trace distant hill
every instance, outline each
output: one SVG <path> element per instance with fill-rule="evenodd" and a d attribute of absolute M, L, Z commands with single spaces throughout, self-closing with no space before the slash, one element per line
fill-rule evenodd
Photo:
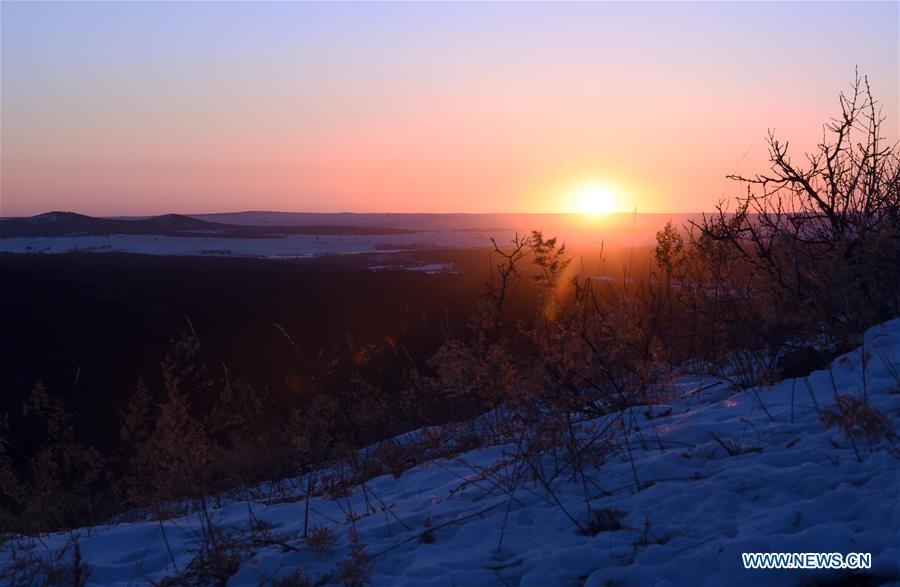
<path fill-rule="evenodd" d="M 99 218 L 71 212 L 54 211 L 30 217 L 3 219 L 0 223 L 0 238 L 78 236 L 107 236 L 116 234 L 131 235 L 150 235 L 192 237 L 259 238 L 272 238 L 294 234 L 311 235 L 383 235 L 411 233 L 415 231 L 391 227 L 336 225 L 323 225 L 263 226 L 219 223 L 179 214 L 167 214 L 148 218 L 128 219 Z"/>
<path fill-rule="evenodd" d="M 361 227 L 399 228 L 417 231 L 522 231 L 527 232 L 537 228 L 550 232 L 583 229 L 590 226 L 601 227 L 605 230 L 612 228 L 636 229 L 638 233 L 652 230 L 653 234 L 671 220 L 676 226 L 701 217 L 700 213 L 648 213 L 616 212 L 592 218 L 573 213 L 353 213 L 253 211 L 191 214 L 194 218 L 237 225 L 272 226 L 294 226 L 351 225 Z"/>

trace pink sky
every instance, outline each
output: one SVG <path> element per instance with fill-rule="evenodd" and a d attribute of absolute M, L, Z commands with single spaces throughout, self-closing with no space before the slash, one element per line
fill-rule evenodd
<path fill-rule="evenodd" d="M 734 189 L 723 176 L 764 170 L 766 130 L 772 128 L 801 152 L 821 139 L 821 124 L 837 111 L 837 93 L 849 85 L 856 65 L 868 75 L 887 116 L 890 137 L 897 138 L 898 98 L 898 3 L 317 4 L 313 3 L 72 3 L 2 3 L 2 166 L 0 214 L 11 217 L 61 209 L 99 215 L 211 212 L 240 210 L 462 212 L 552 212 L 572 210 L 578 188 L 596 183 L 612 190 L 618 208 L 652 212 L 707 210 Z"/>

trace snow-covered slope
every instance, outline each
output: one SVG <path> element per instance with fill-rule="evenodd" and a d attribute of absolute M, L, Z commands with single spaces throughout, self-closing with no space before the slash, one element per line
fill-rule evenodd
<path fill-rule="evenodd" d="M 334 571 L 347 557 L 351 518 L 373 563 L 372 582 L 377 585 L 595 585 L 788 585 L 831 584 L 844 578 L 846 570 L 744 570 L 741 552 L 871 552 L 871 575 L 888 584 L 900 583 L 900 460 L 891 447 L 857 440 L 861 463 L 849 441 L 837 430 L 823 428 L 814 401 L 823 408 L 834 404 L 834 393 L 868 394 L 872 404 L 886 414 L 896 429 L 900 398 L 900 319 L 869 330 L 863 348 L 836 359 L 830 371 L 814 372 L 807 380 L 785 380 L 774 386 L 734 393 L 725 386 L 686 377 L 676 381 L 678 396 L 668 407 L 638 411 L 641 431 L 630 435 L 631 457 L 615 457 L 590 473 L 593 481 L 588 487 L 564 474 L 551 483 L 552 493 L 525 473 L 517 484 L 510 481 L 516 468 L 496 466 L 515 451 L 515 446 L 490 446 L 408 470 L 398 479 L 385 474 L 352 491 L 349 496 L 271 503 L 231 501 L 212 511 L 212 521 L 237 535 L 250 536 L 250 526 L 271 526 L 270 534 L 288 546 L 260 544 L 249 550 L 229 585 L 257 585 L 263 576 L 289 575 L 298 567 L 313 579 Z M 158 579 L 184 569 L 197 552 L 202 518 L 196 515 L 161 522 L 127 523 L 78 531 L 83 556 L 93 567 L 91 584 L 128 585 L 143 577 Z M 315 555 L 301 540 L 307 504 L 310 526 L 330 526 L 338 540 L 332 554 Z M 585 496 L 587 490 L 591 511 L 606 511 L 606 524 L 595 535 L 578 531 L 590 523 Z M 69 535 L 54 535 L 44 540 L 50 552 L 64 545 Z M 867 353 L 865 378 L 861 352 Z"/>

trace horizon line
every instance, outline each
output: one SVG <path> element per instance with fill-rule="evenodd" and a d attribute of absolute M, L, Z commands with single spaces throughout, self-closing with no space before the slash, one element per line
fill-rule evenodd
<path fill-rule="evenodd" d="M 117 218 L 121 219 L 136 218 L 149 218 L 169 215 L 192 216 L 205 216 L 235 214 L 286 214 L 309 215 L 414 215 L 437 216 L 474 216 L 478 215 L 487 216 L 515 215 L 526 216 L 595 216 L 599 217 L 628 215 L 661 216 L 675 214 L 679 215 L 702 214 L 711 213 L 715 211 L 667 211 L 663 212 L 615 211 L 591 215 L 576 211 L 564 212 L 405 212 L 383 211 L 376 212 L 368 211 L 363 212 L 357 211 L 299 211 L 277 210 L 241 210 L 210 212 L 163 212 L 143 214 L 108 214 L 98 215 L 70 210 L 55 209 L 28 215 L 4 215 L 0 212 L 0 219 L 25 218 L 31 218 L 49 214 L 60 213 L 76 214 L 98 218 Z"/>

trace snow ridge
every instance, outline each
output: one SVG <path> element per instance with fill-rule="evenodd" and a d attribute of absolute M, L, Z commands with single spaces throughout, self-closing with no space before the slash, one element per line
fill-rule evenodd
<path fill-rule="evenodd" d="M 296 547 L 290 551 L 275 545 L 257 549 L 230 580 L 228 585 L 258 585 L 261 577 L 287 575 L 300 567 L 310 578 L 322 577 L 346 558 L 352 518 L 368 554 L 373 557 L 372 584 L 401 586 L 454 585 L 587 586 L 626 585 L 797 585 L 840 580 L 845 571 L 743 570 L 741 552 L 871 552 L 873 564 L 869 573 L 880 580 L 900 584 L 900 464 L 895 447 L 859 445 L 861 461 L 840 431 L 824 429 L 816 408 L 834 405 L 834 392 L 866 395 L 894 423 L 900 410 L 900 318 L 870 329 L 861 348 L 836 359 L 828 371 L 818 371 L 803 379 L 781 381 L 771 387 L 737 392 L 694 376 L 676 379 L 676 398 L 669 405 L 642 412 L 630 437 L 634 467 L 628 458 L 614 458 L 592 472 L 597 484 L 591 488 L 590 509 L 609 513 L 618 522 L 592 536 L 580 532 L 569 517 L 589 523 L 584 486 L 568 477 L 553 486 L 558 502 L 548 498 L 541 487 L 522 481 L 511 493 L 504 485 L 504 459 L 515 451 L 515 446 L 490 446 L 432 462 L 405 472 L 398 480 L 389 474 L 373 479 L 344 498 L 313 497 L 309 502 L 309 524 L 330 526 L 339 541 L 333 553 L 318 556 L 302 544 L 306 500 L 269 504 L 232 500 L 211 511 L 212 520 L 232 533 L 247 533 L 252 522 L 263 523 Z M 93 566 L 90 585 L 131 585 L 137 577 L 160 579 L 186 567 L 197 551 L 196 535 L 204 522 L 198 514 L 165 521 L 126 523 L 77 531 L 83 557 Z M 64 546 L 70 534 L 61 532 L 45 539 L 49 552 Z"/>

